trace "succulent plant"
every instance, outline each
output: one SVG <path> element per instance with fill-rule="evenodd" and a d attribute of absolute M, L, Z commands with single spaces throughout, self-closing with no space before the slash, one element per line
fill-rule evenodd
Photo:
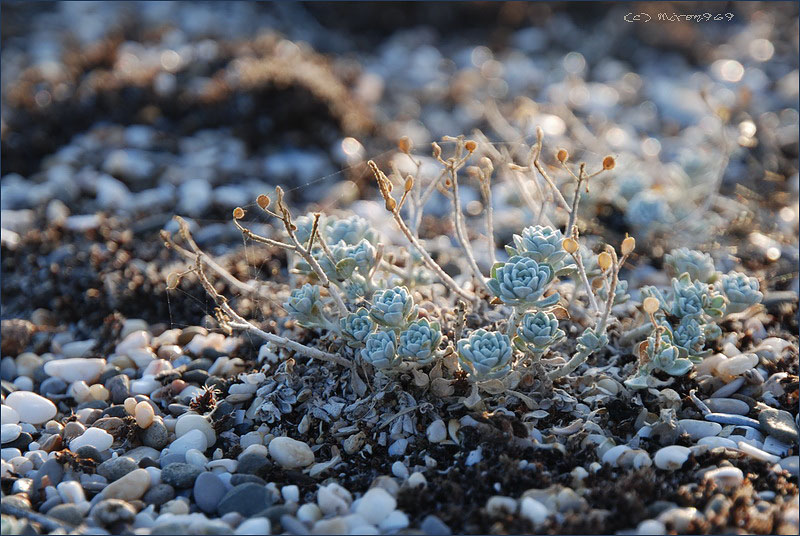
<path fill-rule="evenodd" d="M 375 328 L 375 323 L 369 315 L 369 311 L 363 307 L 352 313 L 348 314 L 347 317 L 340 319 L 340 327 L 343 336 L 348 339 L 348 345 L 357 347 L 362 345 L 367 337 Z"/>
<path fill-rule="evenodd" d="M 348 245 L 342 240 L 330 247 L 331 258 L 320 249 L 315 251 L 314 255 L 322 269 L 329 278 L 336 281 L 343 281 L 350 278 L 357 269 L 362 276 L 366 276 L 375 265 L 376 251 L 373 245 L 363 238 L 357 245 Z M 311 267 L 304 261 L 299 261 L 295 267 L 302 273 L 311 273 Z"/>
<path fill-rule="evenodd" d="M 294 232 L 297 239 L 305 248 L 310 238 L 313 227 L 314 217 L 312 214 L 307 214 L 296 218 L 293 222 L 296 228 Z M 321 228 L 323 226 L 326 218 L 324 215 L 320 215 L 320 219 L 318 224 Z"/>
<path fill-rule="evenodd" d="M 522 351 L 528 351 L 537 356 L 543 355 L 551 345 L 565 336 L 565 334 L 558 326 L 558 320 L 552 313 L 541 311 L 534 313 L 527 313 L 523 316 L 517 329 L 517 334 L 514 340 L 515 346 Z"/>
<path fill-rule="evenodd" d="M 577 342 L 576 350 L 581 353 L 591 353 L 605 347 L 608 343 L 608 337 L 604 334 L 598 337 L 598 336 L 594 330 L 590 328 L 586 328 L 582 334 L 578 337 Z"/>
<path fill-rule="evenodd" d="M 371 364 L 375 367 L 383 370 L 391 368 L 399 362 L 399 357 L 396 352 L 397 344 L 396 334 L 392 331 L 377 331 L 368 334 L 365 339 L 365 347 L 361 351 L 361 356 L 364 361 Z"/>
<path fill-rule="evenodd" d="M 528 257 L 539 263 L 549 264 L 556 275 L 562 275 L 558 273 L 565 265 L 567 254 L 562 248 L 563 234 L 558 230 L 548 227 L 536 225 L 525 228 L 520 235 L 513 235 L 514 247 L 507 245 L 505 249 L 510 256 L 521 256 Z"/>
<path fill-rule="evenodd" d="M 322 321 L 322 315 L 320 297 L 320 287 L 306 283 L 301 288 L 293 290 L 289 298 L 283 305 L 287 312 L 291 316 L 303 327 L 313 327 Z"/>
<path fill-rule="evenodd" d="M 374 293 L 370 310 L 370 316 L 379 324 L 395 329 L 403 329 L 406 325 L 417 317 L 418 311 L 418 307 L 414 305 L 413 298 L 406 287 L 395 287 L 388 289 L 383 289 L 379 290 Z"/>
<path fill-rule="evenodd" d="M 411 358 L 422 364 L 430 362 L 441 341 L 442 337 L 441 329 L 439 324 L 435 322 L 431 323 L 426 318 L 421 318 L 408 326 L 405 330 L 401 332 L 399 337 L 398 354 L 402 357 Z"/>
<path fill-rule="evenodd" d="M 625 303 L 630 299 L 630 295 L 627 293 L 628 287 L 628 280 L 619 279 L 617 284 L 614 295 L 613 305 L 619 305 Z M 598 290 L 597 295 L 603 302 L 608 298 L 608 290 L 605 285 Z"/>
<path fill-rule="evenodd" d="M 507 335 L 497 332 L 489 332 L 483 329 L 479 329 L 471 333 L 470 338 L 458 340 L 457 346 L 460 364 L 477 380 L 484 380 L 502 377 L 510 371 L 510 362 L 512 354 L 512 347 Z"/>
<path fill-rule="evenodd" d="M 672 331 L 673 341 L 675 345 L 679 350 L 680 358 L 687 358 L 693 361 L 700 361 L 703 356 L 710 353 L 704 349 L 706 341 L 706 331 L 703 326 L 696 318 L 688 317 L 681 320 L 679 325 Z"/>
<path fill-rule="evenodd" d="M 366 219 L 353 215 L 345 219 L 329 218 L 326 221 L 324 227 L 324 235 L 327 243 L 334 244 L 344 241 L 348 245 L 357 245 L 363 238 L 373 244 L 377 244 L 378 240 L 378 234 Z"/>
<path fill-rule="evenodd" d="M 625 214 L 625 221 L 635 230 L 645 234 L 657 228 L 671 224 L 673 220 L 672 214 L 669 205 L 662 195 L 660 195 L 650 190 L 646 190 L 638 193 L 632 197 L 627 206 Z"/>
<path fill-rule="evenodd" d="M 757 279 L 738 272 L 731 272 L 722 276 L 719 287 L 728 300 L 726 311 L 729 314 L 742 312 L 753 305 L 761 302 L 763 295 L 759 289 L 759 284 Z"/>
<path fill-rule="evenodd" d="M 552 268 L 548 264 L 540 263 L 529 257 L 513 256 L 506 262 L 494 264 L 491 273 L 491 278 L 487 281 L 487 285 L 493 294 L 504 303 L 515 306 L 521 306 L 534 305 L 540 307 L 544 307 L 555 304 L 559 298 L 557 293 L 540 300 L 547 286 L 552 280 L 554 276 Z"/>
<path fill-rule="evenodd" d="M 663 331 L 659 337 L 657 329 L 647 338 L 647 344 L 645 349 L 647 357 L 647 361 L 644 368 L 648 371 L 661 370 L 673 376 L 681 376 L 687 373 L 692 368 L 693 364 L 691 360 L 680 357 L 680 350 L 674 345 L 671 334 L 667 331 Z"/>
<path fill-rule="evenodd" d="M 664 256 L 664 264 L 671 276 L 678 277 L 684 273 L 688 273 L 691 279 L 699 281 L 703 283 L 712 283 L 717 279 L 718 275 L 713 260 L 709 254 L 683 247 L 673 250 Z"/>
<path fill-rule="evenodd" d="M 700 317 L 704 314 L 713 317 L 721 317 L 725 309 L 725 297 L 718 294 L 713 287 L 698 281 L 692 281 L 688 274 L 684 273 L 678 278 L 672 280 L 672 308 L 671 313 L 679 318 L 690 317 Z"/>

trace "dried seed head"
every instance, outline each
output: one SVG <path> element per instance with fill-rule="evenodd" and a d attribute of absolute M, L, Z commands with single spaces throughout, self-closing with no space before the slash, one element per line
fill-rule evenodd
<path fill-rule="evenodd" d="M 598 255 L 598 264 L 600 268 L 604 271 L 611 267 L 612 263 L 612 259 L 608 252 L 603 252 Z"/>
<path fill-rule="evenodd" d="M 172 290 L 176 289 L 181 279 L 179 273 L 171 272 L 167 277 L 167 289 Z"/>
<path fill-rule="evenodd" d="M 467 140 L 465 143 L 465 147 L 467 151 L 471 153 L 475 151 L 477 148 L 477 143 L 473 140 Z"/>
<path fill-rule="evenodd" d="M 558 161 L 562 163 L 562 164 L 566 162 L 567 161 L 569 157 L 569 153 L 564 149 L 559 149 L 556 156 Z"/>
<path fill-rule="evenodd" d="M 659 306 L 659 302 L 657 298 L 651 296 L 646 298 L 643 302 L 643 310 L 649 314 L 653 314 L 658 310 Z"/>
<path fill-rule="evenodd" d="M 593 278 L 591 282 L 591 285 L 594 290 L 597 290 L 603 286 L 604 278 L 598 276 L 598 277 Z"/>
<path fill-rule="evenodd" d="M 433 152 L 433 154 L 434 158 L 438 158 L 437 159 L 441 157 L 442 151 L 441 147 L 436 142 L 432 142 Z"/>
<path fill-rule="evenodd" d="M 398 140 L 397 145 L 399 150 L 405 154 L 409 154 L 413 147 L 413 145 L 409 137 L 404 136 Z"/>
<path fill-rule="evenodd" d="M 627 236 L 622 242 L 621 247 L 621 251 L 623 255 L 628 255 L 634 251 L 635 247 L 635 240 L 632 236 Z"/>
<path fill-rule="evenodd" d="M 578 249 L 578 244 L 576 240 L 572 238 L 567 238 L 562 241 L 562 247 L 567 253 L 574 254 Z"/>
<path fill-rule="evenodd" d="M 490 172 L 494 170 L 493 164 L 490 158 L 489 158 L 485 156 L 480 159 L 480 166 Z"/>
<path fill-rule="evenodd" d="M 245 211 L 240 207 L 236 207 L 233 212 L 233 218 L 237 220 L 241 219 L 245 216 Z"/>
<path fill-rule="evenodd" d="M 270 205 L 271 201 L 269 197 L 263 194 L 258 196 L 257 200 L 257 204 L 259 205 L 262 210 L 266 210 Z"/>
<path fill-rule="evenodd" d="M 405 192 L 409 192 L 413 187 L 414 183 L 414 177 L 410 175 L 409 174 L 406 178 L 405 183 Z"/>
<path fill-rule="evenodd" d="M 610 155 L 604 158 L 602 163 L 604 171 L 605 170 L 610 170 L 614 169 L 615 165 L 615 160 L 612 155 L 611 157 Z"/>
<path fill-rule="evenodd" d="M 394 212 L 395 209 L 397 205 L 396 201 L 391 197 L 387 197 L 385 201 L 385 206 L 388 212 Z"/>

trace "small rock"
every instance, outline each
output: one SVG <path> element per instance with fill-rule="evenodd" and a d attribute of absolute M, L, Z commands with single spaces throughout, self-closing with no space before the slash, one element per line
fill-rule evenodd
<path fill-rule="evenodd" d="M 21 422 L 26 422 L 32 424 L 40 424 L 48 421 L 54 418 L 57 413 L 57 408 L 51 401 L 35 393 L 28 391 L 14 391 L 7 396 L 4 403 L 16 411 Z"/>
<path fill-rule="evenodd" d="M 193 414 L 184 414 L 178 418 L 175 427 L 175 431 L 176 437 L 181 437 L 191 430 L 199 430 L 205 434 L 207 441 L 207 445 L 213 445 L 216 441 L 216 434 L 208 419 L 207 419 L 201 415 Z"/>
<path fill-rule="evenodd" d="M 162 419 L 160 418 L 155 418 L 151 424 L 151 425 L 141 432 L 141 438 L 142 442 L 145 446 L 160 450 L 164 448 L 168 443 L 169 433 Z"/>
<path fill-rule="evenodd" d="M 0 416 L 2 425 L 11 424 L 17 424 L 20 422 L 19 415 L 16 410 L 9 406 L 3 404 L 0 410 Z"/>
<path fill-rule="evenodd" d="M 637 527 L 636 534 L 641 535 L 662 535 L 667 533 L 666 527 L 659 521 L 653 519 L 649 519 L 641 522 Z"/>
<path fill-rule="evenodd" d="M 11 442 L 17 439 L 20 435 L 22 431 L 22 427 L 17 424 L 3 424 L 0 428 L 0 441 L 4 444 Z"/>
<path fill-rule="evenodd" d="M 144 495 L 142 499 L 146 504 L 151 504 L 156 506 L 160 506 L 175 498 L 175 489 L 170 485 L 165 483 L 161 483 L 150 488 Z"/>
<path fill-rule="evenodd" d="M 169 447 L 169 453 L 184 455 L 188 450 L 195 449 L 204 453 L 208 446 L 206 436 L 202 431 L 195 429 L 188 431 L 188 432 L 171 443 Z"/>
<path fill-rule="evenodd" d="M 393 510 L 379 525 L 379 529 L 384 533 L 395 532 L 406 528 L 411 524 L 408 517 L 404 512 L 397 510 Z"/>
<path fill-rule="evenodd" d="M 434 515 L 429 515 L 425 517 L 420 526 L 421 530 L 426 534 L 430 536 L 448 536 L 452 534 L 451 529 L 440 519 Z"/>
<path fill-rule="evenodd" d="M 247 483 L 239 485 L 228 491 L 218 504 L 217 511 L 221 516 L 230 512 L 236 512 L 246 517 L 252 516 L 268 507 L 272 505 L 273 501 L 271 494 L 268 493 L 266 487 L 253 483 Z"/>
<path fill-rule="evenodd" d="M 796 478 L 799 476 L 800 470 L 800 457 L 796 455 L 795 456 L 791 456 L 781 459 L 778 463 L 781 469 L 788 471 L 790 474 Z"/>
<path fill-rule="evenodd" d="M 739 486 L 743 482 L 744 476 L 742 471 L 735 467 L 720 467 L 709 471 L 704 474 L 704 478 L 712 480 L 716 483 L 717 486 L 723 489 L 732 489 Z"/>
<path fill-rule="evenodd" d="M 197 477 L 194 483 L 193 492 L 193 496 L 196 504 L 202 511 L 208 514 L 213 514 L 217 509 L 218 504 L 226 493 L 226 489 L 224 483 L 216 474 L 209 472 L 202 472 Z"/>
<path fill-rule="evenodd" d="M 395 441 L 389 446 L 388 451 L 388 455 L 394 457 L 399 457 L 404 455 L 408 445 L 408 440 L 402 438 Z"/>
<path fill-rule="evenodd" d="M 234 532 L 235 535 L 261 535 L 270 534 L 271 530 L 271 524 L 269 520 L 263 517 L 256 517 L 244 521 L 238 526 Z"/>
<path fill-rule="evenodd" d="M 360 515 L 371 524 L 376 525 L 383 521 L 396 506 L 396 500 L 384 489 L 375 487 L 367 491 L 360 500 L 354 511 Z"/>
<path fill-rule="evenodd" d="M 437 419 L 428 426 L 426 430 L 426 435 L 429 442 L 435 443 L 439 443 L 443 441 L 447 438 L 447 429 L 445 424 L 442 419 Z"/>
<path fill-rule="evenodd" d="M 191 464 L 185 463 L 171 463 L 163 468 L 161 472 L 161 480 L 165 483 L 171 485 L 176 488 L 188 488 L 193 486 L 196 479 L 203 472 L 203 469 Z"/>
<path fill-rule="evenodd" d="M 84 381 L 88 383 L 94 382 L 99 376 L 106 364 L 106 360 L 98 358 L 68 358 L 53 360 L 45 363 L 44 368 L 45 373 L 53 377 L 57 377 L 68 383 L 72 383 L 78 381 Z"/>
<path fill-rule="evenodd" d="M 798 443 L 798 431 L 792 415 L 786 411 L 769 408 L 762 410 L 759 414 L 759 422 L 761 425 L 761 429 L 765 434 L 770 435 L 782 442 L 792 444 Z"/>
<path fill-rule="evenodd" d="M 711 398 L 704 401 L 711 411 L 720 413 L 724 413 L 742 415 L 746 415 L 749 413 L 750 409 L 749 405 L 744 401 L 732 398 Z"/>
<path fill-rule="evenodd" d="M 540 502 L 530 497 L 524 497 L 520 503 L 520 514 L 523 518 L 527 519 L 536 527 L 542 525 L 547 519 L 549 515 L 549 509 Z"/>
<path fill-rule="evenodd" d="M 240 473 L 257 475 L 262 469 L 270 465 L 269 460 L 259 453 L 246 453 L 238 458 L 237 472 Z"/>
<path fill-rule="evenodd" d="M 692 440 L 697 440 L 705 437 L 716 436 L 721 432 L 722 426 L 715 422 L 704 421 L 692 419 L 680 419 L 678 423 L 685 433 L 689 434 Z"/>
<path fill-rule="evenodd" d="M 71 525 L 76 526 L 80 525 L 83 521 L 83 514 L 80 508 L 74 504 L 60 504 L 50 508 L 47 512 L 48 516 L 59 520 Z"/>
<path fill-rule="evenodd" d="M 278 465 L 285 469 L 293 469 L 307 466 L 313 464 L 315 459 L 313 452 L 306 443 L 286 437 L 277 437 L 270 442 L 268 447 L 270 455 Z"/>
<path fill-rule="evenodd" d="M 111 483 L 103 490 L 101 494 L 103 498 L 112 499 L 120 499 L 124 501 L 128 501 L 140 499 L 149 488 L 151 481 L 149 472 L 145 469 L 140 468 L 133 471 L 121 478 Z"/>
<path fill-rule="evenodd" d="M 680 468 L 688 459 L 690 453 L 690 449 L 677 445 L 672 445 L 661 448 L 657 451 L 654 457 L 654 462 L 657 468 L 667 470 L 675 470 Z"/>
<path fill-rule="evenodd" d="M 117 404 L 122 404 L 130 395 L 130 378 L 124 374 L 119 374 L 106 380 L 105 385 L 109 392 L 112 403 Z"/>
<path fill-rule="evenodd" d="M 143 400 L 137 403 L 134 410 L 134 416 L 137 424 L 140 428 L 145 429 L 149 427 L 153 422 L 155 413 L 152 405 L 148 402 Z"/>
<path fill-rule="evenodd" d="M 134 470 L 138 468 L 137 462 L 131 458 L 126 456 L 121 456 L 116 458 L 112 458 L 100 464 L 97 468 L 97 473 L 105 478 L 110 482 L 115 481 Z"/>
<path fill-rule="evenodd" d="M 80 436 L 70 441 L 69 445 L 71 451 L 76 451 L 83 446 L 94 446 L 100 453 L 110 448 L 114 440 L 113 436 L 101 429 L 97 428 L 89 428 Z"/>
<path fill-rule="evenodd" d="M 95 504 L 91 511 L 91 515 L 96 521 L 102 525 L 108 526 L 120 523 L 128 523 L 134 521 L 136 514 L 136 510 L 125 499 L 112 498 L 102 500 Z"/>

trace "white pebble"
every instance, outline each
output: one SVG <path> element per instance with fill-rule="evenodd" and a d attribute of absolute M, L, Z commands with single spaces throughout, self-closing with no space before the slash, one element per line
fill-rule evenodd
<path fill-rule="evenodd" d="M 89 445 L 95 447 L 98 451 L 102 452 L 110 448 L 114 440 L 113 436 L 101 429 L 92 427 L 87 429 L 82 435 L 75 438 L 69 444 L 70 450 L 75 451 L 82 446 Z"/>
<path fill-rule="evenodd" d="M 88 340 L 68 342 L 64 344 L 61 349 L 61 354 L 68 359 L 80 359 L 94 348 L 96 342 L 93 338 Z M 48 372 L 49 375 L 53 375 Z"/>
<path fill-rule="evenodd" d="M 407 515 L 403 512 L 399 510 L 394 510 L 379 524 L 379 528 L 382 532 L 387 533 L 394 531 L 398 531 L 406 528 L 409 526 L 410 522 Z"/>
<path fill-rule="evenodd" d="M 408 444 L 408 440 L 402 438 L 395 441 L 389 446 L 388 451 L 388 455 L 394 457 L 404 456 Z"/>
<path fill-rule="evenodd" d="M 397 503 L 395 498 L 382 488 L 374 487 L 367 491 L 361 499 L 354 512 L 361 515 L 365 520 L 374 525 L 378 524 L 386 518 L 395 508 Z"/>
<path fill-rule="evenodd" d="M 116 345 L 115 352 L 119 354 L 123 354 L 127 355 L 128 352 L 134 350 L 148 347 L 151 338 L 149 333 L 144 330 L 140 330 L 127 334 L 120 343 Z"/>
<path fill-rule="evenodd" d="M 2 407 L 0 409 L 0 424 L 4 425 L 9 424 L 18 424 L 20 420 L 19 415 L 15 409 L 2 403 Z"/>
<path fill-rule="evenodd" d="M 75 504 L 84 502 L 86 500 L 83 488 L 79 482 L 75 481 L 66 481 L 57 485 L 57 490 L 61 498 L 64 503 L 71 503 Z"/>
<path fill-rule="evenodd" d="M 330 514 L 340 515 L 347 512 L 352 501 L 352 497 L 349 491 L 334 482 L 325 486 L 319 488 L 317 495 L 317 503 L 321 512 L 325 515 L 332 515 Z"/>
<path fill-rule="evenodd" d="M 14 409 L 18 415 L 19 421 L 34 424 L 41 424 L 55 417 L 57 413 L 57 408 L 51 401 L 35 393 L 28 391 L 16 391 L 9 394 L 6 398 L 6 405 Z"/>
<path fill-rule="evenodd" d="M 759 359 L 756 354 L 749 353 L 745 354 L 742 354 L 723 360 L 717 365 L 716 370 L 717 373 L 722 376 L 738 376 L 755 367 L 758 363 Z"/>
<path fill-rule="evenodd" d="M 296 503 L 299 502 L 299 490 L 298 486 L 294 485 L 288 485 L 281 488 L 281 494 L 285 502 L 292 502 Z"/>
<path fill-rule="evenodd" d="M 136 349 L 128 351 L 126 355 L 129 359 L 133 361 L 137 368 L 141 370 L 144 369 L 146 370 L 149 365 L 154 362 L 157 358 L 156 354 L 151 350 L 147 348 L 142 349 Z"/>
<path fill-rule="evenodd" d="M 320 508 L 316 504 L 312 503 L 305 503 L 299 507 L 296 513 L 297 519 L 303 522 L 308 523 L 312 523 L 322 518 L 322 512 Z"/>
<path fill-rule="evenodd" d="M 780 461 L 780 457 L 771 454 L 744 441 L 738 441 L 738 449 L 742 452 L 756 459 L 770 463 L 776 463 Z"/>
<path fill-rule="evenodd" d="M 704 478 L 713 480 L 718 486 L 724 489 L 732 489 L 742 484 L 744 478 L 743 473 L 740 469 L 731 466 L 729 467 L 722 467 L 711 470 L 704 474 Z"/>
<path fill-rule="evenodd" d="M 106 364 L 106 360 L 98 358 L 68 358 L 48 361 L 44 366 L 45 373 L 53 377 L 57 377 L 68 383 L 72 383 L 78 381 L 84 381 L 88 383 L 92 383 L 97 380 Z"/>
<path fill-rule="evenodd" d="M 34 466 L 33 462 L 27 458 L 23 456 L 17 456 L 19 457 L 11 458 L 10 462 L 13 468 L 14 472 L 24 475 L 29 471 L 33 470 Z"/>
<path fill-rule="evenodd" d="M 540 502 L 530 497 L 524 497 L 520 503 L 520 516 L 528 520 L 536 527 L 542 525 L 547 519 L 549 515 L 548 509 Z"/>
<path fill-rule="evenodd" d="M 409 475 L 409 470 L 402 461 L 395 461 L 391 467 L 392 473 L 396 477 L 405 480 Z"/>
<path fill-rule="evenodd" d="M 133 395 L 141 394 L 146 395 L 150 395 L 152 392 L 161 387 L 161 383 L 156 380 L 154 376 L 143 376 L 142 378 L 131 381 L 130 392 Z"/>
<path fill-rule="evenodd" d="M 657 468 L 667 470 L 675 470 L 680 468 L 687 460 L 690 453 L 690 449 L 677 445 L 672 445 L 661 448 L 657 451 L 654 457 L 654 462 Z"/>
<path fill-rule="evenodd" d="M 24 376 L 19 376 L 12 382 L 18 389 L 24 391 L 33 391 L 34 387 L 34 382 L 30 377 Z"/>
<path fill-rule="evenodd" d="M 738 445 L 733 441 L 727 438 L 717 437 L 706 437 L 698 440 L 698 445 L 706 445 L 710 448 L 714 448 L 723 447 L 727 448 L 736 449 Z"/>
<path fill-rule="evenodd" d="M 200 467 L 204 467 L 208 463 L 208 459 L 204 455 L 203 453 L 195 449 L 191 449 L 186 452 L 185 457 L 186 463 L 194 465 Z"/>
<path fill-rule="evenodd" d="M 720 433 L 722 429 L 722 425 L 714 422 L 691 419 L 680 419 L 678 422 L 680 428 L 691 437 L 692 440 L 696 440 L 708 437 L 715 436 Z"/>
<path fill-rule="evenodd" d="M 618 445 L 609 449 L 603 454 L 602 459 L 602 463 L 607 463 L 613 467 L 617 467 L 619 458 L 626 452 L 632 449 L 626 445 Z"/>
<path fill-rule="evenodd" d="M 155 413 L 153 408 L 149 402 L 143 400 L 137 403 L 134 410 L 134 414 L 137 425 L 138 426 L 143 429 L 148 428 L 153 422 Z"/>
<path fill-rule="evenodd" d="M 517 509 L 517 501 L 511 497 L 503 496 L 491 496 L 486 504 L 486 510 L 489 515 L 497 517 L 515 513 Z"/>
<path fill-rule="evenodd" d="M 208 445 L 213 445 L 216 441 L 216 434 L 208 419 L 201 415 L 187 413 L 177 418 L 175 429 L 175 433 L 177 437 L 181 437 L 191 430 L 199 430 L 205 434 Z"/>
<path fill-rule="evenodd" d="M 428 426 L 426 430 L 426 435 L 429 442 L 435 443 L 439 443 L 443 441 L 447 438 L 447 431 L 445 423 L 442 419 L 437 419 Z"/>
<path fill-rule="evenodd" d="M 653 519 L 649 519 L 641 522 L 637 528 L 636 534 L 643 535 L 661 535 L 667 533 L 666 528 L 662 522 Z"/>
<path fill-rule="evenodd" d="M 22 431 L 22 427 L 18 424 L 3 424 L 0 428 L 0 440 L 3 444 L 11 442 L 17 439 L 20 435 Z"/>
<path fill-rule="evenodd" d="M 188 432 L 171 443 L 169 447 L 169 452 L 172 453 L 185 455 L 189 450 L 195 449 L 201 452 L 205 452 L 208 447 L 206 435 L 202 431 L 194 429 Z"/>
<path fill-rule="evenodd" d="M 0 450 L 0 459 L 8 461 L 17 456 L 21 456 L 21 452 L 20 449 L 7 447 Z"/>
<path fill-rule="evenodd" d="M 263 444 L 263 437 L 260 433 L 256 431 L 252 431 L 245 434 L 240 438 L 240 445 L 242 449 L 245 449 L 251 445 L 256 444 Z"/>
<path fill-rule="evenodd" d="M 213 460 L 207 463 L 206 467 L 211 470 L 219 470 L 225 472 L 234 473 L 238 465 L 238 461 L 230 459 L 219 459 L 217 460 Z"/>
<path fill-rule="evenodd" d="M 413 472 L 408 478 L 407 482 L 406 482 L 409 487 L 414 488 L 421 486 L 423 487 L 427 485 L 427 481 L 425 476 L 419 472 Z"/>
<path fill-rule="evenodd" d="M 315 462 L 314 454 L 310 447 L 305 443 L 288 437 L 276 437 L 269 444 L 268 450 L 270 455 L 276 463 L 285 469 L 289 469 L 305 467 Z"/>
<path fill-rule="evenodd" d="M 248 519 L 241 523 L 236 529 L 234 533 L 236 535 L 261 535 L 270 534 L 271 530 L 271 525 L 269 519 L 262 517 L 257 517 Z"/>
<path fill-rule="evenodd" d="M 154 467 L 150 466 L 145 468 L 148 472 L 150 476 L 150 487 L 156 486 L 161 483 L 161 469 Z"/>

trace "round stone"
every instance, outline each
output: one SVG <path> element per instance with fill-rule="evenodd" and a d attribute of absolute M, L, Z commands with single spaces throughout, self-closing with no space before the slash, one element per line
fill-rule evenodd
<path fill-rule="evenodd" d="M 690 436 L 692 440 L 697 440 L 706 437 L 717 436 L 721 431 L 723 427 L 719 423 L 692 419 L 680 419 L 678 422 L 681 429 Z"/>
<path fill-rule="evenodd" d="M 105 478 L 110 482 L 115 481 L 138 468 L 137 462 L 131 458 L 126 456 L 121 456 L 116 458 L 112 458 L 100 464 L 97 468 L 97 473 Z"/>
<path fill-rule="evenodd" d="M 657 451 L 654 457 L 654 462 L 657 467 L 664 470 L 677 470 L 687 461 L 691 450 L 685 447 L 677 445 L 671 445 L 662 448 Z"/>
<path fill-rule="evenodd" d="M 221 478 L 214 473 L 208 472 L 202 472 L 197 477 L 194 483 L 193 492 L 193 496 L 196 504 L 202 511 L 208 514 L 213 514 L 217 509 L 218 504 L 227 491 Z"/>
<path fill-rule="evenodd" d="M 57 413 L 57 408 L 51 401 L 35 393 L 28 391 L 14 391 L 6 397 L 5 405 L 9 406 L 17 412 L 20 421 L 32 424 L 40 424 L 48 421 L 55 417 Z"/>
<path fill-rule="evenodd" d="M 396 500 L 385 490 L 381 488 L 375 487 L 367 491 L 360 500 L 355 509 L 355 513 L 360 515 L 371 524 L 376 525 L 385 519 L 396 507 Z"/>
<path fill-rule="evenodd" d="M 704 474 L 704 478 L 712 480 L 715 482 L 717 486 L 723 489 L 732 489 L 742 484 L 744 477 L 743 473 L 739 468 L 728 466 L 730 467 L 722 467 L 710 470 Z"/>
<path fill-rule="evenodd" d="M 717 373 L 723 376 L 738 376 L 755 367 L 758 363 L 759 359 L 756 354 L 749 353 L 747 354 L 742 354 L 726 359 L 720 361 L 716 368 Z"/>
<path fill-rule="evenodd" d="M 18 424 L 3 424 L 0 428 L 0 441 L 4 444 L 11 442 L 17 439 L 20 435 L 22 431 L 22 427 Z"/>
<path fill-rule="evenodd" d="M 213 445 L 216 441 L 216 434 L 208 419 L 201 415 L 187 413 L 178 418 L 175 427 L 175 433 L 177 437 L 181 437 L 191 430 L 199 430 L 205 434 L 207 442 L 207 445 Z"/>
<path fill-rule="evenodd" d="M 313 463 L 315 459 L 314 454 L 311 449 L 306 443 L 287 437 L 277 437 L 270 442 L 268 447 L 270 455 L 276 463 L 285 469 L 293 469 L 307 466 Z"/>
<path fill-rule="evenodd" d="M 524 497 L 520 503 L 520 515 L 524 518 L 528 519 L 534 526 L 542 525 L 547 519 L 549 515 L 549 509 L 540 502 L 530 497 Z"/>
<path fill-rule="evenodd" d="M 150 488 L 144 495 L 142 499 L 146 504 L 150 504 L 160 506 L 169 501 L 175 498 L 175 491 L 173 487 L 168 484 L 162 483 Z"/>
<path fill-rule="evenodd" d="M 0 410 L 1 425 L 12 424 L 17 424 L 20 422 L 19 415 L 17 411 L 11 407 L 4 404 Z"/>
<path fill-rule="evenodd" d="M 145 446 L 160 450 L 164 448 L 168 443 L 169 433 L 162 419 L 160 417 L 154 419 L 150 426 L 143 430 L 140 435 L 142 442 Z"/>
<path fill-rule="evenodd" d="M 162 469 L 161 474 L 161 481 L 176 488 L 188 488 L 193 486 L 196 479 L 200 474 L 204 472 L 202 468 L 186 463 L 171 463 Z"/>
<path fill-rule="evenodd" d="M 130 501 L 140 499 L 150 487 L 151 479 L 149 472 L 145 469 L 140 468 L 133 471 L 121 478 L 109 484 L 101 493 L 102 497 L 108 499 L 120 499 L 124 501 Z"/>
<path fill-rule="evenodd" d="M 259 453 L 247 453 L 240 456 L 238 460 L 237 471 L 238 473 L 251 474 L 257 474 L 264 468 L 270 465 L 269 460 Z"/>
<path fill-rule="evenodd" d="M 273 501 L 265 486 L 254 483 L 245 483 L 239 485 L 228 491 L 218 504 L 217 511 L 221 516 L 231 512 L 236 512 L 243 516 L 247 517 L 252 516 L 272 505 Z"/>
<path fill-rule="evenodd" d="M 106 360 L 98 358 L 79 358 L 60 359 L 48 361 L 44 366 L 44 370 L 47 375 L 53 377 L 57 377 L 68 383 L 72 383 L 78 381 L 84 381 L 88 383 L 94 382 L 99 376 L 106 364 Z"/>
<path fill-rule="evenodd" d="M 759 415 L 759 422 L 761 426 L 761 430 L 767 434 L 772 436 L 776 439 L 785 443 L 794 444 L 798 443 L 798 430 L 795 424 L 793 416 L 787 411 L 769 408 L 761 411 Z"/>
<path fill-rule="evenodd" d="M 137 424 L 140 428 L 145 429 L 151 425 L 153 421 L 155 412 L 150 403 L 146 401 L 139 401 L 134 408 L 134 416 Z"/>
<path fill-rule="evenodd" d="M 113 436 L 101 429 L 92 427 L 88 429 L 81 435 L 69 442 L 70 450 L 75 451 L 84 446 L 91 446 L 102 452 L 110 448 L 114 440 Z"/>
<path fill-rule="evenodd" d="M 447 438 L 447 431 L 445 423 L 442 419 L 437 419 L 428 426 L 426 430 L 426 435 L 429 442 L 435 443 L 439 443 L 443 441 Z"/>

